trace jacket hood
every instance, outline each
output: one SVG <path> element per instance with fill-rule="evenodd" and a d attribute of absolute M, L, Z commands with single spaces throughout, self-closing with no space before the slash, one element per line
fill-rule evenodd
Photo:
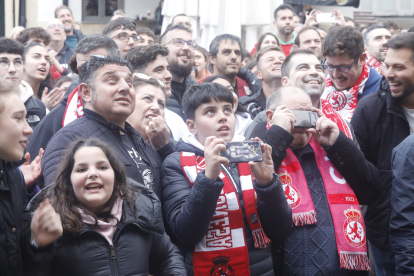
<path fill-rule="evenodd" d="M 241 113 L 237 113 L 235 114 L 236 120 L 236 124 L 235 135 L 239 135 L 244 136 L 245 132 L 250 125 L 252 121 L 252 120 L 249 113 L 248 112 L 245 112 Z"/>
<path fill-rule="evenodd" d="M 26 82 L 22 80 L 19 86 L 20 92 L 20 98 L 23 102 L 24 104 L 32 95 L 33 97 L 34 93 L 32 87 Z"/>

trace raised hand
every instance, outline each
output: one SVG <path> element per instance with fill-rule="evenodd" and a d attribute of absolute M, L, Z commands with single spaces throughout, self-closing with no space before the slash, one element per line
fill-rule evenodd
<path fill-rule="evenodd" d="M 314 129 L 309 129 L 309 132 L 311 132 L 316 142 L 317 142 L 321 145 L 325 145 L 329 146 L 334 144 L 336 141 L 339 135 L 340 130 L 336 124 L 325 116 L 321 111 L 313 107 L 312 111 L 318 112 L 319 118 L 316 124 L 316 128 Z"/>
<path fill-rule="evenodd" d="M 319 24 L 320 23 L 316 21 L 316 14 L 321 13 L 320 11 L 312 10 L 310 13 L 308 12 L 305 13 L 306 20 L 305 21 L 304 26 L 318 26 Z"/>
<path fill-rule="evenodd" d="M 259 141 L 261 142 L 261 146 L 263 158 L 264 159 L 260 162 L 256 162 L 250 161 L 249 164 L 250 169 L 256 181 L 259 186 L 265 186 L 269 184 L 272 180 L 273 178 L 273 159 L 272 161 L 271 153 L 272 149 L 270 145 L 263 143 L 260 139 L 256 137 L 257 138 L 252 138 L 251 141 Z"/>
<path fill-rule="evenodd" d="M 49 199 L 45 199 L 39 206 L 35 212 L 32 219 L 31 226 L 31 230 L 32 236 L 34 240 L 39 247 L 43 247 L 50 244 L 62 235 L 63 231 L 60 215 L 56 213 L 54 209 L 51 205 Z"/>
<path fill-rule="evenodd" d="M 290 110 L 288 106 L 284 105 L 280 105 L 282 106 L 277 107 L 273 114 L 271 121 L 268 123 L 272 126 L 273 125 L 277 125 L 281 127 L 290 133 L 292 133 L 296 119 L 294 113 Z"/>
<path fill-rule="evenodd" d="M 49 92 L 47 87 L 45 87 L 45 88 L 42 95 L 42 101 L 46 106 L 49 111 L 50 111 L 56 106 L 57 106 L 64 95 L 66 91 L 63 89 L 57 87 L 52 90 Z"/>
<path fill-rule="evenodd" d="M 156 116 L 158 117 L 152 118 L 152 120 L 146 128 L 145 130 L 152 146 L 153 146 L 155 150 L 159 150 L 160 149 L 169 143 L 170 131 L 165 122 L 164 118 L 160 115 Z"/>
<path fill-rule="evenodd" d="M 217 139 L 214 135 L 206 138 L 204 147 L 205 161 L 206 167 L 205 172 L 205 176 L 211 179 L 216 180 L 219 175 L 221 171 L 221 164 L 224 163 L 226 167 L 229 165 L 229 161 L 226 157 L 220 156 L 220 151 L 226 151 L 226 142 L 222 139 Z"/>
<path fill-rule="evenodd" d="M 39 151 L 39 155 L 30 163 L 30 153 L 26 153 L 24 157 L 26 161 L 20 168 L 25 180 L 25 182 L 27 189 L 31 188 L 31 187 L 38 179 L 41 175 L 41 162 L 44 152 L 43 148 L 42 147 Z"/>
<path fill-rule="evenodd" d="M 333 12 L 335 16 L 335 20 L 332 24 L 336 26 L 345 26 L 345 21 L 344 17 L 341 12 L 340 10 L 334 10 Z"/>

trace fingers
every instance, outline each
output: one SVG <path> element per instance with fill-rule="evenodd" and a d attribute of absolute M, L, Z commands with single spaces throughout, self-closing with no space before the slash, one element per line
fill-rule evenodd
<path fill-rule="evenodd" d="M 48 93 L 48 89 L 46 86 L 45 89 L 44 89 L 42 94 L 42 98 L 46 97 Z"/>
<path fill-rule="evenodd" d="M 29 165 L 30 163 L 30 154 L 28 151 L 24 156 L 24 157 L 26 160 L 26 162 L 22 165 Z"/>
<path fill-rule="evenodd" d="M 309 110 L 317 113 L 319 117 L 325 117 L 324 113 L 320 110 L 317 108 L 313 107 L 312 106 Z"/>
<path fill-rule="evenodd" d="M 205 149 L 208 148 L 213 140 L 218 139 L 214 136 L 210 136 L 206 138 L 204 146 Z"/>

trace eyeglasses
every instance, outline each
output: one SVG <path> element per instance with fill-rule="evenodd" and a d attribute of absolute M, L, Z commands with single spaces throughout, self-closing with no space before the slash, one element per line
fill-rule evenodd
<path fill-rule="evenodd" d="M 324 64 L 323 67 L 324 69 L 330 72 L 333 72 L 335 69 L 340 72 L 345 73 L 349 72 L 349 69 L 358 61 L 359 57 L 358 57 L 348 66 L 343 65 L 337 66 L 330 65 Z"/>
<path fill-rule="evenodd" d="M 149 80 L 153 79 L 157 81 L 161 87 L 162 86 L 164 88 L 166 87 L 165 83 L 162 81 L 156 78 L 154 78 L 142 73 L 135 73 L 134 72 L 133 77 L 136 77 L 140 79 Z"/>
<path fill-rule="evenodd" d="M 86 65 L 86 70 L 90 69 L 89 68 L 90 62 L 92 59 L 101 58 L 99 59 L 104 59 L 107 57 L 100 55 L 91 55 L 91 57 L 90 55 Z"/>
<path fill-rule="evenodd" d="M 171 42 L 177 47 L 183 47 L 185 43 L 191 48 L 195 49 L 197 45 L 195 42 L 191 41 L 186 41 L 180 38 L 175 38 L 163 45 L 165 46 Z"/>
<path fill-rule="evenodd" d="M 64 25 L 62 24 L 52 24 L 48 26 L 48 29 L 55 29 L 57 27 L 60 29 L 64 29 Z"/>
<path fill-rule="evenodd" d="M 13 63 L 14 67 L 16 70 L 20 70 L 23 66 L 23 61 L 21 60 L 16 60 L 11 62 L 8 60 L 3 60 L 5 59 L 1 60 L 0 61 L 0 68 L 6 70 L 8 69 L 11 63 Z"/>
<path fill-rule="evenodd" d="M 134 42 L 140 43 L 141 41 L 141 37 L 137 35 L 131 35 L 131 36 L 127 34 L 125 33 L 121 33 L 117 35 L 111 38 L 114 38 L 112 39 L 116 38 L 123 42 L 127 42 L 128 41 L 130 37 L 132 38 Z"/>

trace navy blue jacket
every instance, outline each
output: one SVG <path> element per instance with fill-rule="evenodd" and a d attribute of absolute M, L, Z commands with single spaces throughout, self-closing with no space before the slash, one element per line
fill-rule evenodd
<path fill-rule="evenodd" d="M 391 198 L 391 206 L 392 204 L 390 223 L 390 240 L 392 248 L 395 253 L 395 259 L 396 275 L 414 275 L 414 199 L 414 136 L 410 135 L 398 146 L 393 150 L 392 157 L 392 172 L 393 176 Z"/>
<path fill-rule="evenodd" d="M 193 186 L 187 181 L 180 164 L 180 151 L 192 152 L 199 156 L 204 156 L 204 152 L 180 140 L 177 145 L 177 152 L 167 157 L 162 166 L 162 205 L 167 227 L 167 231 L 170 235 L 172 240 L 179 248 L 184 259 L 188 275 L 194 275 L 192 254 L 194 246 L 201 241 L 207 231 L 212 217 L 215 211 L 218 199 L 224 184 L 220 178 L 213 180 L 206 177 L 203 171 L 199 173 Z M 289 234 L 292 223 L 292 212 L 286 200 L 279 178 L 275 175 L 271 184 L 265 187 L 260 187 L 254 182 L 254 186 L 257 196 L 258 212 L 262 226 L 267 236 L 274 242 L 281 242 Z M 249 257 L 250 271 L 252 276 L 261 275 L 274 276 L 273 270 L 270 247 L 265 249 L 255 249 L 252 234 L 247 222 L 243 207 L 243 198 L 236 164 L 232 163 L 228 169 L 238 188 L 238 196 L 244 218 L 246 241 Z"/>
<path fill-rule="evenodd" d="M 61 65 L 61 66 L 65 68 L 65 72 L 61 75 L 67 75 L 71 73 L 71 69 L 69 65 L 69 61 L 73 54 L 73 50 L 71 49 L 70 48 L 69 44 L 68 44 L 65 42 L 63 47 L 56 56 L 59 58 L 59 62 Z"/>
<path fill-rule="evenodd" d="M 371 66 L 370 68 L 370 75 L 364 86 L 362 94 L 358 95 L 358 101 L 359 101 L 364 97 L 378 90 L 379 88 L 382 77 L 382 76 L 377 73 Z"/>

